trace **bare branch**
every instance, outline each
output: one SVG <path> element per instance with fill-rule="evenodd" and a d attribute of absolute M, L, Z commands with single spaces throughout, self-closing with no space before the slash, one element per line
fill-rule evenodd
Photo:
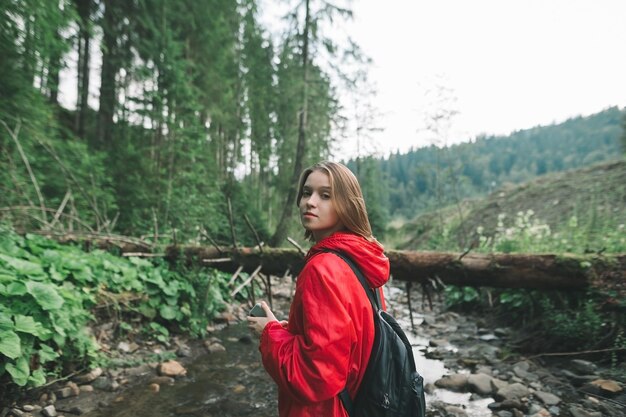
<path fill-rule="evenodd" d="M 260 271 L 263 265 L 259 265 L 251 275 L 239 286 L 232 292 L 231 293 L 231 297 L 233 297 L 249 284 Z"/>
<path fill-rule="evenodd" d="M 258 234 L 255 229 L 250 220 L 246 214 L 244 214 L 244 218 L 248 226 L 252 232 L 258 245 L 260 252 L 263 253 L 263 244 L 260 239 Z"/>
<path fill-rule="evenodd" d="M 52 223 L 50 224 L 50 228 L 53 228 L 56 223 L 59 219 L 65 207 L 71 196 L 71 190 L 68 189 L 57 211 L 54 216 Z"/>
<path fill-rule="evenodd" d="M 302 256 L 306 256 L 306 252 L 304 250 L 295 240 L 290 237 L 287 237 L 287 241 L 297 248 L 300 253 Z"/>
<path fill-rule="evenodd" d="M 15 143 L 19 153 L 28 172 L 32 183 L 35 189 L 39 202 L 43 219 L 42 223 L 47 224 L 47 217 L 44 200 L 38 183 L 27 157 L 24 152 L 19 141 L 18 137 L 21 126 L 21 121 L 22 120 L 18 119 L 15 129 L 12 131 L 6 123 L 2 119 L 0 122 L 5 128 Z"/>

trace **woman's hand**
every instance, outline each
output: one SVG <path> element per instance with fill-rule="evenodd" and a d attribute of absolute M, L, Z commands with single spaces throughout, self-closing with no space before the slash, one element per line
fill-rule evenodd
<path fill-rule="evenodd" d="M 248 327 L 259 337 L 267 324 L 272 321 L 278 321 L 273 313 L 265 301 L 261 301 L 261 306 L 265 312 L 266 316 L 264 317 L 257 317 L 249 316 L 247 317 L 248 323 Z"/>

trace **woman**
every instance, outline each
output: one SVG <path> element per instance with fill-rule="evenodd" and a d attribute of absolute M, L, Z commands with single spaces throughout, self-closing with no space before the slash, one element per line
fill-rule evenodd
<path fill-rule="evenodd" d="M 279 417 L 322 417 L 348 416 L 338 396 L 345 386 L 353 399 L 366 368 L 374 340 L 374 328 L 372 307 L 361 285 L 349 266 L 335 254 L 325 251 L 329 249 L 342 252 L 355 262 L 372 288 L 381 288 L 389 277 L 389 261 L 383 253 L 383 247 L 373 238 L 360 186 L 355 176 L 342 163 L 320 162 L 304 171 L 300 179 L 297 203 L 306 237 L 315 242 L 305 258 L 305 265 L 298 277 L 295 294 L 290 310 L 288 322 L 278 322 L 266 303 L 261 303 L 267 317 L 248 317 L 250 328 L 260 335 L 260 350 L 264 367 L 279 387 Z"/>

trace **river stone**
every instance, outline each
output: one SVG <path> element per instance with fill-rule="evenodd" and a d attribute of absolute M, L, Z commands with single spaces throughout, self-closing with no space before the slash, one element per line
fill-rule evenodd
<path fill-rule="evenodd" d="M 29 404 L 22 406 L 22 409 L 27 412 L 32 412 L 36 410 L 36 407 L 32 405 L 27 405 Z"/>
<path fill-rule="evenodd" d="M 117 350 L 124 353 L 129 353 L 130 351 L 130 346 L 128 342 L 122 341 L 120 342 L 119 342 L 117 346 Z"/>
<path fill-rule="evenodd" d="M 530 363 L 527 361 L 520 361 L 516 363 L 515 363 L 513 367 L 514 369 L 517 368 L 521 369 L 524 371 L 529 371 L 530 369 Z"/>
<path fill-rule="evenodd" d="M 518 400 L 514 399 L 508 399 L 506 400 L 505 400 L 500 403 L 500 407 L 501 409 L 510 410 L 516 410 L 516 409 L 525 411 L 528 408 L 523 403 Z"/>
<path fill-rule="evenodd" d="M 506 387 L 508 384 L 507 382 L 497 378 L 492 378 L 490 382 L 491 384 L 491 392 L 496 392 L 502 388 Z"/>
<path fill-rule="evenodd" d="M 433 339 L 429 340 L 429 346 L 434 347 L 444 346 L 448 344 L 448 341 L 444 339 Z"/>
<path fill-rule="evenodd" d="M 622 391 L 623 389 L 622 388 L 617 382 L 612 380 L 599 379 L 591 382 L 592 385 L 596 386 L 601 390 L 605 392 L 614 394 Z"/>
<path fill-rule="evenodd" d="M 99 367 L 92 370 L 85 374 L 74 377 L 73 380 L 78 384 L 86 384 L 91 382 L 95 380 L 102 375 L 103 371 L 100 367 Z"/>
<path fill-rule="evenodd" d="M 170 360 L 162 363 L 158 365 L 157 371 L 159 375 L 164 376 L 168 376 L 173 377 L 182 376 L 186 375 L 187 371 L 180 363 L 174 360 Z"/>
<path fill-rule="evenodd" d="M 525 385 L 518 383 L 514 383 L 502 388 L 497 391 L 496 395 L 497 399 L 503 400 L 510 399 L 520 399 L 529 395 L 528 389 Z"/>
<path fill-rule="evenodd" d="M 92 392 L 94 391 L 94 387 L 90 385 L 82 385 L 79 387 L 81 392 Z"/>
<path fill-rule="evenodd" d="M 625 417 L 626 414 L 622 411 L 618 410 L 616 407 L 605 402 L 603 402 L 598 404 L 599 411 L 601 411 L 604 415 L 614 417 Z M 615 406 L 619 407 L 617 404 Z"/>
<path fill-rule="evenodd" d="M 476 374 L 485 374 L 491 376 L 493 376 L 493 371 L 491 367 L 483 365 L 476 367 Z"/>
<path fill-rule="evenodd" d="M 498 417 L 513 417 L 513 413 L 509 411 L 505 410 L 501 410 L 494 414 Z"/>
<path fill-rule="evenodd" d="M 435 391 L 436 388 L 434 384 L 430 383 L 428 383 L 424 385 L 424 389 L 425 393 L 432 395 Z"/>
<path fill-rule="evenodd" d="M 177 349 L 176 354 L 179 357 L 191 357 L 192 355 L 192 351 L 190 347 L 186 345 L 182 345 Z"/>
<path fill-rule="evenodd" d="M 573 417 L 602 417 L 602 413 L 600 412 L 593 411 L 589 411 L 579 407 L 575 406 L 570 406 L 569 411 L 572 416 Z"/>
<path fill-rule="evenodd" d="M 56 417 L 57 415 L 56 409 L 55 409 L 54 405 L 48 405 L 42 409 L 42 414 L 46 417 Z"/>
<path fill-rule="evenodd" d="M 213 353 L 224 352 L 226 351 L 226 349 L 222 344 L 218 343 L 212 343 L 208 348 L 209 353 Z"/>
<path fill-rule="evenodd" d="M 556 416 L 560 415 L 560 408 L 556 406 L 550 406 L 548 410 L 552 415 L 556 415 Z"/>
<path fill-rule="evenodd" d="M 597 371 L 597 367 L 594 363 L 587 361 L 578 359 L 574 359 L 569 362 L 573 371 L 579 374 L 593 374 Z"/>
<path fill-rule="evenodd" d="M 448 416 L 453 417 L 467 417 L 467 415 L 466 411 L 462 408 L 457 406 L 451 405 L 449 405 L 444 408 Z"/>
<path fill-rule="evenodd" d="M 550 417 L 551 415 L 551 413 L 547 410 L 545 408 L 541 408 L 539 411 L 531 415 L 531 417 Z"/>
<path fill-rule="evenodd" d="M 455 391 L 463 391 L 467 384 L 468 380 L 468 376 L 465 374 L 452 374 L 454 375 L 445 376 L 435 382 L 435 385 L 440 388 L 444 388 L 449 389 Z"/>
<path fill-rule="evenodd" d="M 245 386 L 241 384 L 236 384 L 232 389 L 232 391 L 236 394 L 240 394 L 247 390 Z"/>
<path fill-rule="evenodd" d="M 9 414 L 10 415 L 14 417 L 24 417 L 25 413 L 21 410 L 16 408 L 12 408 Z"/>
<path fill-rule="evenodd" d="M 492 387 L 491 382 L 492 378 L 488 375 L 484 374 L 473 374 L 468 377 L 468 384 L 470 388 L 470 391 L 483 395 L 489 395 L 492 391 Z"/>
<path fill-rule="evenodd" d="M 574 385 L 581 385 L 587 382 L 590 382 L 596 379 L 598 379 L 598 375 L 578 375 L 571 372 L 567 370 L 561 370 L 562 375 L 569 379 Z"/>
<path fill-rule="evenodd" d="M 561 400 L 559 397 L 551 393 L 540 391 L 535 391 L 534 396 L 540 399 L 545 405 L 549 406 L 553 405 L 557 405 Z"/>
<path fill-rule="evenodd" d="M 494 330 L 494 334 L 499 337 L 504 337 L 508 335 L 509 334 L 509 330 L 505 328 L 497 328 L 495 329 Z"/>
<path fill-rule="evenodd" d="M 93 381 L 92 385 L 94 389 L 108 391 L 114 391 L 119 388 L 119 384 L 114 380 L 110 378 L 102 376 L 97 378 L 97 379 Z"/>
<path fill-rule="evenodd" d="M 475 346 L 474 346 L 468 350 L 468 354 L 473 357 L 477 357 L 486 359 L 488 361 L 494 360 L 499 354 L 501 350 L 497 347 L 486 344 L 480 344 Z"/>
<path fill-rule="evenodd" d="M 150 391 L 155 392 L 153 393 L 158 393 L 160 390 L 160 385 L 156 383 L 152 383 L 148 385 L 150 386 L 149 387 Z"/>
<path fill-rule="evenodd" d="M 74 390 L 70 387 L 65 387 L 55 391 L 56 397 L 62 399 L 71 397 L 77 395 Z"/>
<path fill-rule="evenodd" d="M 524 379 L 522 380 L 531 381 L 536 381 L 538 380 L 538 376 L 526 370 L 519 367 L 514 367 L 513 371 L 517 377 Z"/>
<path fill-rule="evenodd" d="M 78 385 L 74 382 L 70 381 L 65 385 L 70 388 L 71 388 L 74 394 L 74 396 L 78 396 L 80 393 L 80 389 Z"/>

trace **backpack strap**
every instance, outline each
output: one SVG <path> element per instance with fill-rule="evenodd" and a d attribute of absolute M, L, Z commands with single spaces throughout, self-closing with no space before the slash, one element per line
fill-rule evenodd
<path fill-rule="evenodd" d="M 352 259 L 351 259 L 343 253 L 335 250 L 329 249 L 325 249 L 324 252 L 328 252 L 332 253 L 341 258 L 348 264 L 361 284 L 365 291 L 367 296 L 370 301 L 375 313 L 378 311 L 382 310 L 382 304 L 380 298 L 379 291 L 370 287 L 366 279 L 360 269 L 356 265 Z"/>
<path fill-rule="evenodd" d="M 368 298 L 371 303 L 374 313 L 375 314 L 382 309 L 380 298 L 379 291 L 370 287 L 361 271 L 351 259 L 341 252 L 329 249 L 325 249 L 324 252 L 329 252 L 334 254 L 344 260 L 352 270 L 364 289 Z M 345 388 L 338 394 L 349 416 L 353 416 L 354 410 L 354 404 L 348 392 L 347 387 L 343 387 Z"/>

